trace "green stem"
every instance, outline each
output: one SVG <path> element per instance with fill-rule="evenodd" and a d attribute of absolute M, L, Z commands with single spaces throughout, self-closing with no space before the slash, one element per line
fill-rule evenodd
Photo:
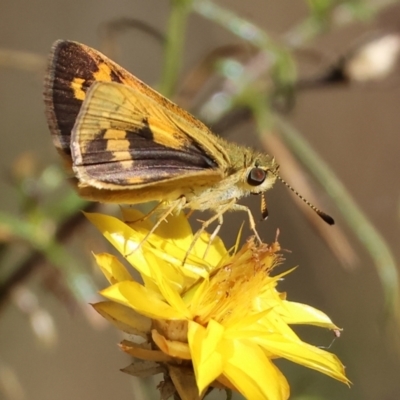
<path fill-rule="evenodd" d="M 159 89 L 161 93 L 167 97 L 172 97 L 173 93 L 174 93 L 180 69 L 182 58 L 182 52 L 184 43 L 187 17 L 189 15 L 191 0 L 171 0 L 171 11 L 168 23 L 164 55 L 164 63 L 162 71 L 162 77 Z"/>
<path fill-rule="evenodd" d="M 243 18 L 237 15 L 233 12 L 218 5 L 209 0 L 193 0 L 193 10 L 204 17 L 217 24 L 244 40 L 245 40 L 252 44 L 256 47 L 265 49 L 275 47 L 275 44 L 264 31 L 254 24 Z"/>

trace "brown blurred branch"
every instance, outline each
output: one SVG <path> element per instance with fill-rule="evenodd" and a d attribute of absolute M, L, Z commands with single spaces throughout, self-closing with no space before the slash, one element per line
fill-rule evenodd
<path fill-rule="evenodd" d="M 131 18 L 118 18 L 106 22 L 99 27 L 99 34 L 101 42 L 101 50 L 109 57 L 113 59 L 117 59 L 119 50 L 118 45 L 118 38 L 124 33 L 129 30 L 138 30 L 152 38 L 162 45 L 165 43 L 165 37 L 163 33 L 143 21 Z"/>
<path fill-rule="evenodd" d="M 28 72 L 37 72 L 41 73 L 44 69 L 46 64 L 46 57 L 41 56 L 35 53 L 25 51 L 21 51 L 5 49 L 0 49 L 0 67 L 10 68 L 24 70 Z"/>

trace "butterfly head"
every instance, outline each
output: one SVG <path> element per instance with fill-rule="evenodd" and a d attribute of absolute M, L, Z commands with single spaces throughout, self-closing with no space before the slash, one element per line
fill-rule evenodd
<path fill-rule="evenodd" d="M 258 194 L 262 193 L 271 188 L 276 181 L 279 167 L 274 158 L 267 155 L 258 155 L 247 169 L 245 177 L 245 182 L 248 191 L 252 194 Z"/>
<path fill-rule="evenodd" d="M 261 194 L 261 208 L 262 218 L 265 219 L 268 217 L 268 210 L 266 200 L 264 194 L 265 191 L 271 188 L 277 179 L 290 189 L 291 191 L 305 203 L 328 224 L 333 226 L 334 222 L 333 218 L 316 207 L 307 200 L 289 185 L 285 180 L 281 178 L 278 172 L 279 170 L 279 166 L 274 159 L 266 155 L 260 155 L 247 170 L 246 181 L 247 185 L 249 185 L 249 193 L 254 194 Z"/>

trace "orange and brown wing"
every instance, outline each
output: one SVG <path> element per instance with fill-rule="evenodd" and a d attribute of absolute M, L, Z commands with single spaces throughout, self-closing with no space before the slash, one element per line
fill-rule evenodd
<path fill-rule="evenodd" d="M 112 82 L 98 82 L 93 85 L 88 92 L 74 127 L 71 139 L 72 158 L 74 171 L 81 184 L 102 189 L 118 190 L 135 189 L 146 186 L 184 179 L 193 178 L 193 188 L 208 181 L 212 183 L 223 178 L 225 169 L 219 164 L 221 156 L 211 142 L 207 141 L 208 136 L 187 121 L 142 93 L 128 86 Z"/>
<path fill-rule="evenodd" d="M 54 145 L 70 166 L 71 162 L 71 152 L 70 148 L 71 134 L 87 91 L 96 82 L 116 82 L 134 88 L 139 92 L 144 94 L 173 113 L 178 114 L 191 125 L 200 130 L 209 131 L 203 123 L 181 108 L 164 97 L 135 77 L 130 73 L 98 51 L 80 43 L 69 41 L 59 40 L 54 43 L 49 59 L 45 83 L 44 95 L 46 108 L 46 114 L 50 130 L 52 134 Z M 220 152 L 224 152 L 224 148 L 219 148 Z"/>
<path fill-rule="evenodd" d="M 138 198 L 162 199 L 163 194 L 184 194 L 199 188 L 204 189 L 224 178 L 231 161 L 224 142 L 215 137 L 204 124 L 190 114 L 155 91 L 101 53 L 82 44 L 69 41 L 57 41 L 54 45 L 50 56 L 44 94 L 48 122 L 55 146 L 77 178 L 78 190 L 83 196 L 94 200 L 115 202 L 119 200 L 137 202 Z"/>

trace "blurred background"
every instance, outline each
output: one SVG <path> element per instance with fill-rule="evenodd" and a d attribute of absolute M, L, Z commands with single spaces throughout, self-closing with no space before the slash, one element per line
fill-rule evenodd
<path fill-rule="evenodd" d="M 279 287 L 288 293 L 289 300 L 307 303 L 327 313 L 344 332 L 331 346 L 332 333 L 313 328 L 296 330 L 310 344 L 327 347 L 340 357 L 353 384 L 351 388 L 315 372 L 282 360 L 278 363 L 290 381 L 293 399 L 331 399 L 392 400 L 400 398 L 400 330 L 397 291 L 397 261 L 400 257 L 399 232 L 400 112 L 400 71 L 398 67 L 400 44 L 400 7 L 396 1 L 329 0 L 231 1 L 89 0 L 82 2 L 67 0 L 2 0 L 0 18 L 0 169 L 0 399 L 24 400 L 67 399 L 157 399 L 157 392 L 148 385 L 118 371 L 130 363 L 117 347 L 121 335 L 92 311 L 88 303 L 97 300 L 96 292 L 106 284 L 94 268 L 91 252 L 107 251 L 108 246 L 99 233 L 86 224 L 79 209 L 100 209 L 98 205 L 84 203 L 70 189 L 50 137 L 44 113 L 42 94 L 46 57 L 56 39 L 72 39 L 101 50 L 145 82 L 158 89 L 200 117 L 224 137 L 274 154 L 280 163 L 282 176 L 307 198 L 335 218 L 336 226 L 328 227 L 281 183 L 267 194 L 269 218 L 257 226 L 265 242 L 272 242 L 279 228 L 279 242 L 286 251 L 284 269 L 299 266 Z M 229 215 L 220 233 L 230 246 L 245 216 L 237 214 Z M 259 198 L 244 199 L 259 220 Z M 118 214 L 118 206 L 106 206 L 101 211 Z M 245 237 L 251 234 L 246 224 Z"/>

